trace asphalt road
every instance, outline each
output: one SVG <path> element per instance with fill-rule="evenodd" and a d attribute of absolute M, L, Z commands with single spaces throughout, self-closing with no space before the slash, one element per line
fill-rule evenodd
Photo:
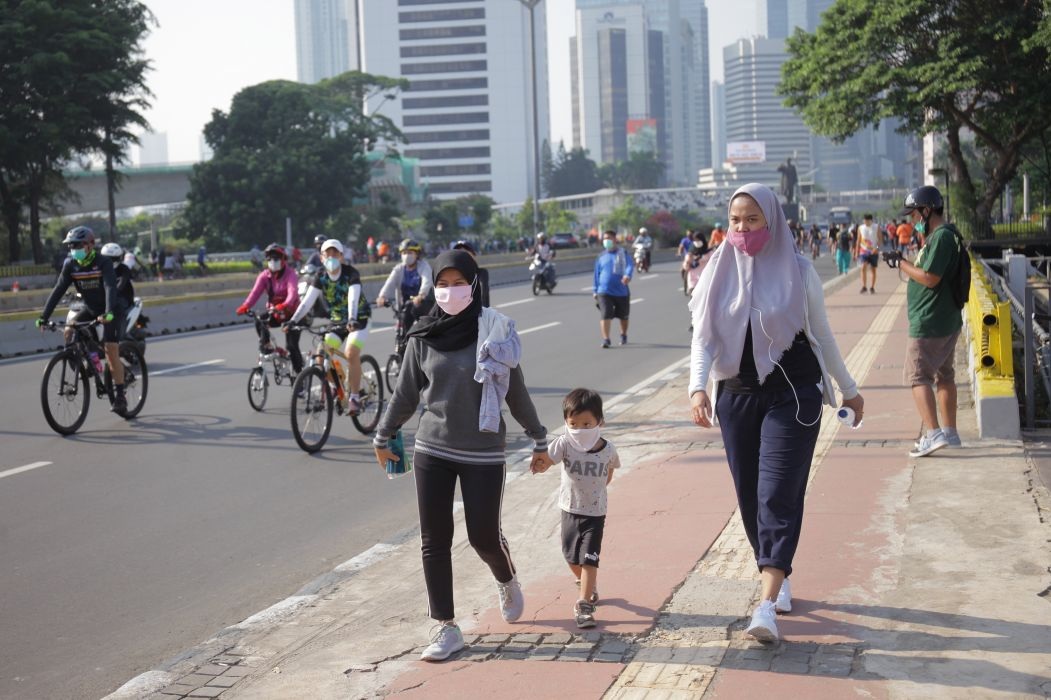
<path fill-rule="evenodd" d="M 140 417 L 129 423 L 116 418 L 96 399 L 83 429 L 68 439 L 52 434 L 40 413 L 39 384 L 46 356 L 0 362 L 4 398 L 0 471 L 0 698 L 98 698 L 144 671 L 299 590 L 306 583 L 366 549 L 417 524 L 412 480 L 387 481 L 375 464 L 368 442 L 346 418 L 338 419 L 326 449 L 312 457 L 297 449 L 289 430 L 288 388 L 272 386 L 267 411 L 257 414 L 246 404 L 246 378 L 255 361 L 255 335 L 248 326 L 150 340 L 147 355 L 151 376 L 148 400 Z M 525 284 L 493 289 L 491 302 L 514 319 L 522 336 L 524 372 L 541 417 L 550 430 L 561 425 L 561 397 L 573 386 L 589 386 L 611 397 L 688 355 L 688 320 L 677 267 L 667 262 L 634 280 L 630 344 L 600 351 L 597 316 L 590 294 L 590 275 L 564 276 L 553 296 L 533 297 Z M 383 364 L 393 342 L 388 311 L 379 309 L 367 349 Z M 516 424 L 508 418 L 511 450 L 526 445 Z M 829 256 L 818 261 L 823 278 L 832 274 Z"/>

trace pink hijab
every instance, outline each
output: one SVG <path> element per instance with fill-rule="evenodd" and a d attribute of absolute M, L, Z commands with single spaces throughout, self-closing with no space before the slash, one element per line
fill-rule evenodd
<path fill-rule="evenodd" d="M 793 237 L 777 197 L 771 189 L 758 183 L 749 183 L 738 189 L 729 202 L 742 195 L 750 196 L 761 208 L 771 233 L 769 241 L 756 256 L 748 256 L 731 245 L 728 240 L 719 246 L 702 273 L 689 304 L 693 317 L 695 334 L 712 361 L 711 377 L 717 381 L 738 375 L 748 323 L 752 327 L 753 353 L 760 383 L 774 370 L 774 363 L 791 344 L 805 322 L 805 296 L 802 276 Z"/>

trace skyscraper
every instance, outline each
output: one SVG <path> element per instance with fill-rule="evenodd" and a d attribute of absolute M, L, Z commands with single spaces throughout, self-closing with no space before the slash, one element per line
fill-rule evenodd
<path fill-rule="evenodd" d="M 348 30 L 347 0 L 295 0 L 295 21 L 297 56 L 297 77 L 300 82 L 313 83 L 351 70 L 351 54 Z"/>
<path fill-rule="evenodd" d="M 515 0 L 356 0 L 356 39 L 361 71 L 409 79 L 409 88 L 395 101 L 379 95 L 366 106 L 370 113 L 378 111 L 394 121 L 407 138 L 404 155 L 420 159 L 420 174 L 431 195 L 452 198 L 471 193 L 484 193 L 499 202 L 520 201 L 533 194 L 534 170 L 530 64 L 529 10 Z M 539 132 L 541 142 L 549 134 L 545 14 L 543 2 L 535 10 Z"/>

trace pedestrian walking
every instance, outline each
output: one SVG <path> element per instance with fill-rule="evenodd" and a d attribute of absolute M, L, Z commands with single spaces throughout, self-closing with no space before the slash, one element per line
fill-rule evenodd
<path fill-rule="evenodd" d="M 395 390 L 378 426 L 374 444 L 377 460 L 382 468 L 388 459 L 398 460 L 387 444 L 421 404 L 425 407 L 415 435 L 414 470 L 421 532 L 423 569 L 428 595 L 430 616 L 440 624 L 420 658 L 439 662 L 464 647 L 463 636 L 455 620 L 451 555 L 454 492 L 459 479 L 469 541 L 495 577 L 502 618 L 509 623 L 520 619 L 525 604 L 507 542 L 501 531 L 501 506 L 506 474 L 506 427 L 500 414 L 503 402 L 534 443 L 532 467 L 541 464 L 547 448 L 546 431 L 529 396 L 520 362 L 520 344 L 512 319 L 481 305 L 476 261 L 465 250 L 441 252 L 433 265 L 436 306 L 428 315 L 418 320 L 411 332 Z"/>
<path fill-rule="evenodd" d="M 544 460 L 530 469 L 534 474 L 546 471 L 553 464 L 562 462 L 559 497 L 563 556 L 576 579 L 580 595 L 573 608 L 574 621 L 579 629 L 596 626 L 595 611 L 598 600 L 597 579 L 607 508 L 607 488 L 621 462 L 613 443 L 601 435 L 604 422 L 601 396 L 595 391 L 584 388 L 575 388 L 562 400 L 566 431 L 551 442 Z"/>
<path fill-rule="evenodd" d="M 630 291 L 628 286 L 633 275 L 635 267 L 633 258 L 623 249 L 618 246 L 616 232 L 608 229 L 604 233 L 603 242 L 604 252 L 597 256 L 594 267 L 593 295 L 600 312 L 600 330 L 603 350 L 611 347 L 610 332 L 612 318 L 619 319 L 621 332 L 620 345 L 626 345 L 630 311 Z"/>
<path fill-rule="evenodd" d="M 925 431 L 909 454 L 914 457 L 926 456 L 945 447 L 960 447 L 961 442 L 957 429 L 957 393 L 954 375 L 954 352 L 962 325 L 962 301 L 954 297 L 954 288 L 961 274 L 961 256 L 967 256 L 962 237 L 953 225 L 945 221 L 942 196 L 936 187 L 924 186 L 911 191 L 906 197 L 902 216 L 908 216 L 915 229 L 929 233 L 913 264 L 905 259 L 898 260 L 898 269 L 907 276 L 907 310 L 909 333 L 905 364 L 905 382 L 909 385 Z"/>
<path fill-rule="evenodd" d="M 879 229 L 873 222 L 873 214 L 866 213 L 863 218 L 863 224 L 858 227 L 856 239 L 854 256 L 861 267 L 861 274 L 862 282 L 861 293 L 876 293 L 874 288 L 879 258 Z M 871 282 L 866 281 L 871 273 Z"/>
<path fill-rule="evenodd" d="M 853 240 L 849 230 L 846 226 L 838 228 L 833 224 L 830 229 L 830 245 L 835 249 L 836 263 L 839 274 L 846 274 L 849 270 L 851 264 Z"/>
<path fill-rule="evenodd" d="M 739 188 L 730 200 L 728 243 L 717 250 L 705 269 L 690 306 L 694 320 L 689 391 L 693 423 L 706 428 L 719 423 L 743 523 L 762 578 L 761 600 L 753 614 L 746 633 L 761 641 L 777 641 L 776 611 L 791 611 L 791 588 L 788 581 L 801 530 L 805 490 L 820 426 L 822 403 L 835 406 L 833 377 L 843 396 L 843 405 L 855 410 L 855 426 L 862 419 L 864 402 L 842 358 L 827 319 L 821 282 L 810 261 L 797 253 L 776 194 L 766 186 L 753 183 Z M 714 403 L 708 396 L 709 379 L 714 380 Z"/>

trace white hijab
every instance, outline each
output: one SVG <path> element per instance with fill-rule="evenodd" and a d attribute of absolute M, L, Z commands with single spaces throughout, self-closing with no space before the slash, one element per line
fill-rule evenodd
<path fill-rule="evenodd" d="M 753 353 L 760 383 L 773 371 L 775 363 L 804 327 L 805 293 L 793 237 L 776 196 L 769 187 L 752 182 L 738 189 L 729 202 L 741 195 L 748 195 L 757 202 L 765 217 L 771 233 L 770 240 L 756 256 L 748 256 L 729 243 L 729 231 L 726 241 L 719 246 L 703 271 L 689 303 L 696 335 L 712 362 L 711 377 L 717 381 L 738 376 L 748 322 L 752 327 Z"/>

